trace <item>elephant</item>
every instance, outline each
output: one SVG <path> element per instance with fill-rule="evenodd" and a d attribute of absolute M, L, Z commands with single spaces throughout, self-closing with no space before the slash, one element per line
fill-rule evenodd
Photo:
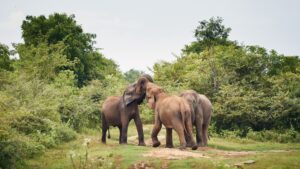
<path fill-rule="evenodd" d="M 171 144 L 172 140 L 172 128 L 176 131 L 179 137 L 180 141 L 180 149 L 186 148 L 185 132 L 187 133 L 187 137 L 191 140 L 193 150 L 197 149 L 197 146 L 195 142 L 193 137 L 192 130 L 191 111 L 187 102 L 185 99 L 178 96 L 172 95 L 167 95 L 162 88 L 157 85 L 142 78 L 137 82 L 138 86 L 142 84 L 140 88 L 146 87 L 146 97 L 149 107 L 155 110 L 155 123 L 151 135 L 152 140 L 153 144 L 153 147 L 159 147 L 160 143 L 157 137 L 158 134 L 161 129 L 163 123 L 166 128 L 167 132 L 170 138 L 166 140 L 166 148 L 172 148 L 174 144 Z"/>
<path fill-rule="evenodd" d="M 181 97 L 185 99 L 186 99 L 190 106 L 192 114 L 192 123 L 196 128 L 196 138 L 198 146 L 207 146 L 208 134 L 208 127 L 211 120 L 212 112 L 212 105 L 210 101 L 205 95 L 199 94 L 193 90 L 188 90 L 181 93 L 180 96 Z M 185 136 L 188 143 L 190 142 L 189 137 Z"/>
<path fill-rule="evenodd" d="M 102 120 L 102 136 L 101 140 L 105 145 L 106 141 L 106 134 L 108 130 L 108 138 L 110 138 L 109 130 L 109 126 L 118 127 L 120 132 L 119 139 L 119 144 L 127 144 L 127 136 L 128 126 L 131 120 L 134 119 L 138 134 L 139 146 L 145 146 L 143 130 L 142 122 L 140 118 L 139 112 L 138 105 L 142 103 L 145 97 L 145 91 L 141 90 L 137 94 L 137 83 L 133 83 L 126 88 L 122 96 L 111 96 L 107 98 L 104 102 L 102 106 L 101 112 Z M 150 75 L 144 74 L 139 78 L 144 78 L 151 82 L 154 82 Z"/>

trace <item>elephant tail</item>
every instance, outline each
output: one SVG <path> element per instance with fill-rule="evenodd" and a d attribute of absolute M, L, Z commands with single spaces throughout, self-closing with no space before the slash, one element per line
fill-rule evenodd
<path fill-rule="evenodd" d="M 189 107 L 187 107 L 187 105 L 183 103 L 181 103 L 180 110 L 181 115 L 182 119 L 183 129 L 184 127 L 184 132 L 188 134 L 186 127 L 186 122 L 185 124 L 186 119 L 185 114 L 186 116 L 187 111 L 189 111 Z"/>
<path fill-rule="evenodd" d="M 111 138 L 109 128 L 106 130 L 108 131 L 108 135 L 107 138 L 110 139 Z"/>

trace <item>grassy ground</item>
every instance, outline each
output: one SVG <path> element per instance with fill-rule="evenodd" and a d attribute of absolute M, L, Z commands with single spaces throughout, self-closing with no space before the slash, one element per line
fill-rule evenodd
<path fill-rule="evenodd" d="M 188 168 L 274 168 L 300 168 L 300 143 L 292 144 L 284 144 L 268 142 L 256 142 L 251 140 L 237 139 L 232 139 L 210 138 L 208 148 L 199 148 L 195 151 L 188 149 L 182 151 L 178 150 L 178 141 L 177 134 L 173 132 L 173 139 L 176 147 L 172 149 L 165 149 L 163 145 L 159 148 L 152 148 L 151 143 L 150 134 L 152 127 L 151 125 L 144 126 L 145 137 L 147 146 L 143 147 L 137 146 L 137 136 L 135 126 L 131 125 L 128 131 L 128 145 L 118 145 L 118 130 L 115 128 L 111 128 L 111 134 L 112 138 L 107 140 L 107 145 L 100 143 L 100 132 L 90 131 L 89 134 L 80 135 L 78 139 L 72 142 L 64 144 L 54 149 L 47 151 L 43 156 L 34 158 L 27 161 L 29 168 L 38 169 L 43 168 L 60 169 L 107 168 L 172 168 L 179 168 L 183 169 Z M 165 129 L 162 129 L 159 136 L 160 140 L 164 144 Z M 243 164 L 249 160 L 254 160 L 249 164 Z"/>

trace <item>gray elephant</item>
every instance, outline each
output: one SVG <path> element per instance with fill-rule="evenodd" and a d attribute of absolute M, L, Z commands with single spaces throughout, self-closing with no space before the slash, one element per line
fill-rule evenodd
<path fill-rule="evenodd" d="M 127 144 L 127 136 L 128 124 L 133 118 L 137 129 L 139 142 L 139 145 L 144 146 L 145 144 L 142 124 L 139 113 L 138 105 L 142 103 L 146 95 L 145 90 L 141 89 L 136 89 L 139 87 L 136 82 L 127 87 L 122 96 L 111 96 L 107 98 L 104 102 L 102 106 L 101 112 L 102 120 L 102 143 L 106 143 L 106 134 L 110 126 L 118 127 L 120 132 L 119 139 L 120 144 Z M 150 75 L 145 74 L 139 78 L 145 78 L 152 82 L 153 80 Z M 110 136 L 108 133 L 108 139 Z"/>
<path fill-rule="evenodd" d="M 207 146 L 208 136 L 208 127 L 211 120 L 212 112 L 212 105 L 210 101 L 205 95 L 199 94 L 196 92 L 192 90 L 188 90 L 181 93 L 180 96 L 181 97 L 185 98 L 189 104 L 192 112 L 192 122 L 195 127 L 196 125 L 196 138 L 198 146 Z M 187 143 L 189 143 L 190 142 L 189 137 L 186 137 Z"/>

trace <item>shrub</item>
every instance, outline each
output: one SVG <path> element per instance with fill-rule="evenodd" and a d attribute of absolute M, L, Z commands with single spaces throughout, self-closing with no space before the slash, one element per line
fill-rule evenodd
<path fill-rule="evenodd" d="M 18 131 L 25 134 L 29 134 L 38 132 L 45 133 L 50 131 L 51 129 L 50 124 L 50 120 L 41 118 L 30 114 L 28 115 L 24 115 L 20 117 L 15 119 L 11 124 L 11 127 L 14 128 Z"/>
<path fill-rule="evenodd" d="M 23 159 L 27 158 L 31 158 L 37 155 L 40 155 L 44 153 L 45 149 L 45 147 L 41 144 L 30 139 L 30 138 L 19 135 L 10 130 L 11 135 L 10 137 L 0 141 L 0 168 L 24 168 L 25 164 L 23 160 Z"/>
<path fill-rule="evenodd" d="M 247 135 L 246 137 L 253 140 L 265 142 L 270 141 L 278 142 L 283 143 L 295 143 L 300 142 L 300 133 L 295 130 L 292 128 L 288 130 L 279 131 L 269 130 L 260 131 L 258 132 L 250 130 Z"/>
<path fill-rule="evenodd" d="M 56 127 L 53 129 L 52 135 L 56 142 L 59 143 L 64 142 L 68 142 L 72 140 L 76 139 L 76 133 L 71 129 L 65 126 L 61 125 Z"/>
<path fill-rule="evenodd" d="M 140 105 L 139 108 L 140 116 L 143 124 L 153 124 L 154 120 L 154 111 L 147 106 L 146 103 L 144 103 Z"/>

